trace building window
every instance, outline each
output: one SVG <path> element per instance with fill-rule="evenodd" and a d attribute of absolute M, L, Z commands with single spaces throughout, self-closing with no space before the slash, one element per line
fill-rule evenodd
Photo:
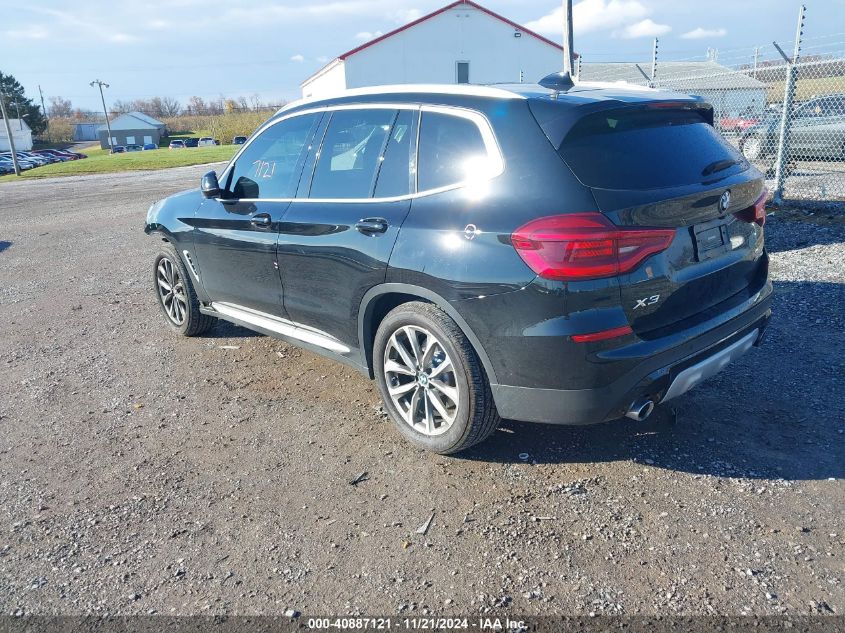
<path fill-rule="evenodd" d="M 470 82 L 469 75 L 469 61 L 456 61 L 457 71 L 457 84 L 467 84 Z"/>

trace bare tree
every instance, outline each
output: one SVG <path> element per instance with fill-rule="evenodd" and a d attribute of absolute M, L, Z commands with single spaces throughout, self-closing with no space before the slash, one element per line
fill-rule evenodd
<path fill-rule="evenodd" d="M 115 100 L 117 101 L 113 102 L 111 110 L 115 113 L 120 114 L 131 112 L 134 108 L 135 104 L 131 102 L 128 102 L 120 100 Z"/>
<path fill-rule="evenodd" d="M 250 97 L 250 102 L 251 106 L 254 111 L 258 111 L 262 109 L 263 105 L 261 102 L 260 97 L 258 93 L 253 93 Z"/>
<path fill-rule="evenodd" d="M 73 109 L 71 101 L 69 99 L 65 99 L 59 96 L 51 96 L 49 99 L 50 104 L 48 108 L 48 113 L 51 118 L 66 118 L 71 117 L 73 113 Z"/>
<path fill-rule="evenodd" d="M 205 101 L 201 97 L 197 96 L 193 96 L 188 99 L 186 109 L 186 113 L 190 115 L 203 115 L 207 112 L 207 107 Z"/>
<path fill-rule="evenodd" d="M 161 100 L 161 115 L 164 117 L 175 117 L 182 113 L 182 107 L 179 101 L 170 97 L 163 97 Z"/>

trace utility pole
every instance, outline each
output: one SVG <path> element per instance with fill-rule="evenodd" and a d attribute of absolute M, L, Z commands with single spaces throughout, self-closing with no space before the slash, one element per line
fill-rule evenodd
<path fill-rule="evenodd" d="M 98 79 L 96 79 L 90 83 L 90 87 L 98 86 L 100 91 L 101 99 L 107 127 L 108 135 L 108 141 L 110 152 L 110 154 L 113 153 L 112 134 L 110 127 L 110 123 L 107 110 L 104 99 L 103 91 L 103 87 L 108 88 L 108 84 Z"/>
<path fill-rule="evenodd" d="M 563 73 L 571 78 L 573 74 L 573 35 L 572 12 L 572 0 L 564 0 L 563 5 L 563 46 L 564 60 Z"/>
<path fill-rule="evenodd" d="M 40 85 L 38 85 L 39 92 L 43 116 L 44 116 L 47 123 L 47 129 L 48 141 L 50 141 L 49 120 L 45 106 L 44 102 L 43 93 Z"/>
<path fill-rule="evenodd" d="M 760 48 L 758 45 L 754 50 L 753 72 L 753 76 L 756 80 L 757 76 L 759 57 Z"/>
<path fill-rule="evenodd" d="M 7 115 L 3 95 L 0 91 L 0 114 L 2 114 L 5 127 L 9 142 L 11 156 L 15 173 L 19 177 L 21 173 L 16 154 L 13 136 Z"/>

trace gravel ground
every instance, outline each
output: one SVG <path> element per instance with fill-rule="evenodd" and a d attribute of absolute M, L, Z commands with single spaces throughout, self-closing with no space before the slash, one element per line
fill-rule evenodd
<path fill-rule="evenodd" d="M 178 339 L 165 330 L 150 287 L 151 242 L 141 231 L 146 209 L 153 200 L 196 183 L 205 167 L 0 184 L 0 612 L 7 614 L 281 614 L 290 607 L 305 614 L 663 614 L 845 614 L 845 487 L 845 396 L 845 225 L 841 208 L 813 213 L 789 208 L 767 225 L 776 287 L 775 316 L 766 344 L 644 423 L 621 421 L 581 429 L 506 422 L 490 441 L 459 457 L 441 457 L 414 450 L 389 426 L 372 383 L 353 371 L 283 343 L 223 323 L 202 339 Z"/>

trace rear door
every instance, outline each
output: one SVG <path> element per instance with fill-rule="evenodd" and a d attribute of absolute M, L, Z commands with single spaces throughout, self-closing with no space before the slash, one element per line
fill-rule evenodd
<path fill-rule="evenodd" d="M 763 190 L 762 176 L 708 123 L 707 111 L 694 108 L 672 108 L 659 104 L 648 107 L 634 107 L 600 112 L 586 116 L 571 129 L 560 147 L 560 154 L 580 180 L 591 188 L 599 209 L 618 225 L 674 228 L 676 235 L 668 250 L 647 258 L 637 269 L 619 277 L 620 299 L 634 331 L 644 338 L 663 336 L 688 324 L 688 319 L 701 319 L 759 291 L 767 276 L 762 227 L 736 218 L 733 214 L 753 206 Z"/>
<path fill-rule="evenodd" d="M 300 192 L 284 216 L 278 239 L 278 260 L 284 288 L 284 304 L 290 320 L 357 347 L 357 315 L 363 295 L 372 287 L 384 281 L 387 264 L 401 225 L 408 213 L 413 184 L 411 163 L 416 151 L 416 133 L 419 112 L 416 106 L 369 106 L 333 110 L 318 152 L 306 167 Z"/>
<path fill-rule="evenodd" d="M 309 141 L 322 115 L 318 112 L 291 117 L 269 126 L 246 147 L 229 170 L 224 185 L 226 192 L 221 198 L 205 200 L 196 213 L 193 236 L 199 278 L 211 300 L 280 317 L 284 316 L 281 282 L 276 263 L 276 245 L 280 224 L 296 191 Z"/>

